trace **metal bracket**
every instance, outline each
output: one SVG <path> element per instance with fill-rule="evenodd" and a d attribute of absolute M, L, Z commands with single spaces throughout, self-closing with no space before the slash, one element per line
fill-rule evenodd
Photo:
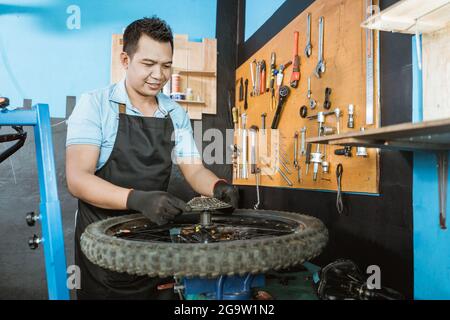
<path fill-rule="evenodd" d="M 440 226 L 443 230 L 447 229 L 446 224 L 446 217 L 447 195 L 448 169 L 448 151 L 438 151 L 437 154 L 438 181 L 439 191 L 439 220 Z"/>

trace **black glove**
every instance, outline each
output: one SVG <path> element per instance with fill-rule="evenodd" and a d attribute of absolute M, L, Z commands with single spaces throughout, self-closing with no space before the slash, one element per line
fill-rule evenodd
<path fill-rule="evenodd" d="M 214 198 L 218 199 L 227 203 L 233 206 L 233 208 L 238 208 L 239 196 L 238 188 L 234 186 L 229 184 L 223 180 L 219 180 L 215 185 L 214 187 L 213 194 Z"/>
<path fill-rule="evenodd" d="M 182 200 L 166 192 L 160 191 L 146 191 L 132 190 L 129 194 L 127 200 L 127 207 L 128 209 L 137 211 L 143 214 L 147 218 L 158 225 L 162 225 L 167 223 L 185 211 L 191 211 L 191 208 Z"/>

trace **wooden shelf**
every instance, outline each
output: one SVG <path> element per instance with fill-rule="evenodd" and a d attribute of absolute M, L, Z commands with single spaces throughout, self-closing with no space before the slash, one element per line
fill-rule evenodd
<path fill-rule="evenodd" d="M 178 73 L 182 75 L 188 75 L 199 76 L 212 77 L 216 77 L 216 72 L 212 71 L 191 70 L 182 70 L 174 68 L 174 73 Z"/>
<path fill-rule="evenodd" d="M 418 123 L 408 123 L 383 127 L 364 131 L 345 133 L 338 135 L 310 138 L 306 139 L 306 143 L 313 143 L 334 145 L 347 146 L 358 146 L 370 148 L 374 148 L 411 151 L 426 150 L 450 150 L 450 118 L 442 120 L 426 121 Z"/>
<path fill-rule="evenodd" d="M 174 101 L 178 103 L 182 103 L 196 105 L 205 105 L 205 101 L 195 101 L 187 100 L 171 99 Z"/>
<path fill-rule="evenodd" d="M 434 32 L 444 28 L 450 23 L 450 0 L 403 0 L 372 16 L 360 25 L 364 28 L 375 30 L 413 34 L 417 32 L 423 34 Z"/>

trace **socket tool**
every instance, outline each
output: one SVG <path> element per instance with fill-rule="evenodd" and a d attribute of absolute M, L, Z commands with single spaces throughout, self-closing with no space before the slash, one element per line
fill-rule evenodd
<path fill-rule="evenodd" d="M 302 118 L 306 118 L 307 116 L 307 112 L 308 114 L 307 108 L 306 106 L 302 106 L 299 111 L 300 117 Z"/>
<path fill-rule="evenodd" d="M 311 77 L 308 77 L 308 82 L 307 99 L 308 97 L 310 107 L 312 110 L 316 108 L 317 102 L 313 99 L 312 98 L 311 81 Z"/>
<path fill-rule="evenodd" d="M 306 175 L 308 175 L 310 162 L 311 162 L 311 158 L 312 144 L 310 143 L 308 143 L 306 149 L 306 158 L 305 162 L 306 166 Z"/>
<path fill-rule="evenodd" d="M 352 157 L 352 148 L 351 146 L 347 146 L 342 149 L 336 149 L 334 152 L 335 155 L 339 156 Z"/>
<path fill-rule="evenodd" d="M 307 129 L 306 126 L 301 129 L 301 153 L 300 151 L 301 156 L 305 155 L 306 151 L 306 133 Z"/>
<path fill-rule="evenodd" d="M 352 104 L 351 103 L 348 107 L 348 115 L 347 128 L 354 128 L 355 125 L 354 120 L 354 105 Z"/>

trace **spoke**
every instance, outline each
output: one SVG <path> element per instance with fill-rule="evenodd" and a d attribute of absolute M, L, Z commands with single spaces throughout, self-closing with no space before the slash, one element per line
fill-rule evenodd
<path fill-rule="evenodd" d="M 122 238 L 132 241 L 147 241 L 166 242 L 189 243 L 214 242 L 232 241 L 263 238 L 275 236 L 280 236 L 295 232 L 299 225 L 278 220 L 259 219 L 252 217 L 235 217 L 218 218 L 213 220 L 213 224 L 208 227 L 203 227 L 199 224 L 190 224 L 184 223 L 172 224 L 164 226 L 157 226 L 153 224 L 149 224 L 134 226 L 129 222 L 121 227 L 117 226 L 113 228 L 119 230 L 114 233 L 116 237 Z M 179 229 L 183 234 L 171 234 L 172 229 Z M 124 229 L 129 232 L 123 232 Z"/>

